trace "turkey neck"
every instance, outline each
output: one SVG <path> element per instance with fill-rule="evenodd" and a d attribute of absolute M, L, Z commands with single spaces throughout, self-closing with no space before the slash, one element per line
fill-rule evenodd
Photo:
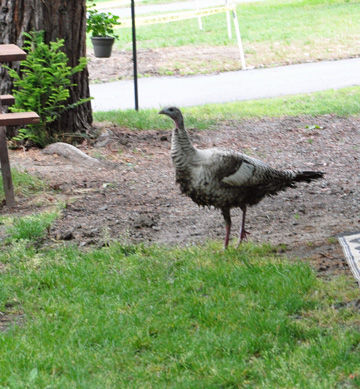
<path fill-rule="evenodd" d="M 196 150 L 192 144 L 189 137 L 188 133 L 184 127 L 183 123 L 181 118 L 181 120 L 175 122 L 176 126 L 173 131 L 172 136 L 171 155 L 176 169 L 182 170 L 186 169 L 187 166 L 196 152 Z"/>

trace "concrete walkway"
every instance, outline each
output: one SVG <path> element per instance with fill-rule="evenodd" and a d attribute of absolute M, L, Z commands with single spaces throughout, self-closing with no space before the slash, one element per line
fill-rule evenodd
<path fill-rule="evenodd" d="M 270 68 L 246 70 L 210 75 L 175 77 L 162 77 L 142 78 L 138 79 L 139 103 L 140 108 L 159 108 L 164 106 L 175 105 L 180 107 L 198 105 L 210 103 L 220 103 L 280 96 L 341 88 L 351 86 L 360 85 L 360 58 L 334 61 L 326 61 Z M 134 108 L 134 81 L 127 80 L 101 84 L 90 85 L 90 92 L 93 97 L 92 106 L 94 111 L 103 111 Z"/>

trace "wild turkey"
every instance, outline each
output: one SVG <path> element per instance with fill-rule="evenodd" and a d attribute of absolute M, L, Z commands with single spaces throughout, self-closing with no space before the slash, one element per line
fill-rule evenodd
<path fill-rule="evenodd" d="M 225 221 L 226 231 L 224 247 L 228 248 L 231 226 L 230 209 L 239 207 L 243 213 L 238 245 L 246 238 L 248 233 L 245 229 L 245 220 L 247 207 L 257 204 L 266 196 L 274 195 L 283 190 L 296 187 L 297 182 L 309 182 L 323 177 L 324 172 L 306 171 L 276 170 L 261 161 L 231 150 L 224 150 L 216 148 L 201 150 L 194 147 L 191 142 L 187 131 L 184 126 L 183 115 L 177 107 L 170 107 L 162 110 L 158 113 L 169 116 L 175 123 L 175 128 L 172 133 L 171 154 L 176 173 L 176 181 L 180 186 L 181 192 L 188 196 L 196 203 L 201 206 L 213 206 L 221 211 Z"/>

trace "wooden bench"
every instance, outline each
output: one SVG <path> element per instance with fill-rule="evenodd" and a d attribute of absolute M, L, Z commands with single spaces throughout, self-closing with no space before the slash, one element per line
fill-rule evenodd
<path fill-rule="evenodd" d="M 35 124 L 40 122 L 39 116 L 34 112 L 8 113 L 3 113 L 3 105 L 10 106 L 16 101 L 12 95 L 4 95 L 0 97 L 0 160 L 5 196 L 5 202 L 7 206 L 11 207 L 15 206 L 15 199 L 10 166 L 6 137 L 6 126 L 17 125 Z M 13 44 L 6 44 L 4 45 L 0 45 L 0 63 L 7 62 L 18 61 L 26 59 L 26 53 L 17 46 Z"/>

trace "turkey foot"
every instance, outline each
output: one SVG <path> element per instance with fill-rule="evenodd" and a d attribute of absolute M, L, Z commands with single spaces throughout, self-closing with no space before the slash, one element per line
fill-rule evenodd
<path fill-rule="evenodd" d="M 239 234 L 239 238 L 238 242 L 236 246 L 236 248 L 238 248 L 242 242 L 243 241 L 247 241 L 247 236 L 251 234 L 247 231 L 243 229 L 241 229 Z"/>

